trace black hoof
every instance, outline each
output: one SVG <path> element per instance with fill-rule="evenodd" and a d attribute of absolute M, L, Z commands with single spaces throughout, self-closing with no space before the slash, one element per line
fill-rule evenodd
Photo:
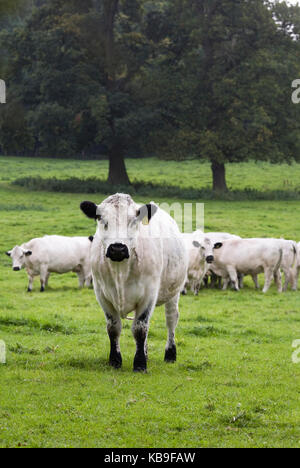
<path fill-rule="evenodd" d="M 165 359 L 164 357 L 165 362 L 169 363 L 173 363 L 176 362 L 177 356 L 176 346 L 174 344 L 173 346 L 165 351 Z"/>
<path fill-rule="evenodd" d="M 110 366 L 116 369 L 120 369 L 122 366 L 122 358 L 121 354 L 117 354 L 110 358 L 109 362 Z"/>
<path fill-rule="evenodd" d="M 145 368 L 134 368 L 133 371 L 135 373 L 142 373 L 146 374 L 147 373 L 147 369 Z"/>
<path fill-rule="evenodd" d="M 188 293 L 184 290 L 181 292 L 182 296 L 186 296 L 187 294 Z"/>
<path fill-rule="evenodd" d="M 40 290 L 41 293 L 45 292 L 45 288 L 42 287 Z"/>
<path fill-rule="evenodd" d="M 29 293 L 33 292 L 32 291 L 32 289 L 28 288 L 27 291 Z"/>
<path fill-rule="evenodd" d="M 134 372 L 145 373 L 146 373 L 147 369 L 147 360 L 146 355 L 142 355 L 144 356 L 136 356 L 134 360 L 134 364 L 133 369 Z"/>

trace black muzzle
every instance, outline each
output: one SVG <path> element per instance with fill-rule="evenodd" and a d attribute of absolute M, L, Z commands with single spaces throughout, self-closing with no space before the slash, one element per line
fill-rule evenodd
<path fill-rule="evenodd" d="M 13 271 L 19 271 L 22 269 L 19 267 L 15 267 L 14 266 Z"/>
<path fill-rule="evenodd" d="M 126 259 L 129 259 L 129 252 L 127 246 L 123 244 L 115 243 L 117 244 L 111 244 L 108 249 L 107 252 L 106 257 L 110 259 L 114 262 L 121 262 Z"/>
<path fill-rule="evenodd" d="M 209 264 L 212 264 L 214 261 L 214 256 L 209 256 L 206 258 L 206 262 Z"/>

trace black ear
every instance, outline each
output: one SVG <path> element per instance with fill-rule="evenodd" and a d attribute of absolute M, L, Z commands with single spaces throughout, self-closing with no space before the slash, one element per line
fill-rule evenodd
<path fill-rule="evenodd" d="M 223 244 L 224 243 L 217 243 L 214 245 L 214 249 L 218 249 L 222 248 Z"/>
<path fill-rule="evenodd" d="M 199 242 L 197 241 L 193 241 L 193 246 L 197 248 L 200 248 L 201 246 Z"/>
<path fill-rule="evenodd" d="M 89 236 L 89 238 L 88 238 L 90 242 L 93 242 L 94 238 L 94 236 Z"/>
<path fill-rule="evenodd" d="M 138 210 L 137 215 L 138 221 L 142 221 L 146 218 L 148 219 L 148 223 L 156 213 L 158 209 L 159 208 L 155 205 L 151 203 L 152 204 L 148 204 L 144 205 Z"/>
<path fill-rule="evenodd" d="M 11 251 L 10 253 L 9 251 L 5 253 L 7 256 L 11 257 Z"/>
<path fill-rule="evenodd" d="M 29 251 L 29 250 L 25 252 L 25 256 L 31 256 L 32 255 L 32 251 Z"/>
<path fill-rule="evenodd" d="M 96 219 L 96 217 L 97 205 L 94 203 L 89 201 L 85 201 L 81 203 L 80 208 L 87 217 L 91 219 Z"/>

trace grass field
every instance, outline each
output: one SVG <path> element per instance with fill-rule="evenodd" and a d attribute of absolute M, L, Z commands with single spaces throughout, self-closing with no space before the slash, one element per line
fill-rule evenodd
<path fill-rule="evenodd" d="M 300 366 L 292 363 L 292 342 L 300 338 L 300 292 L 278 295 L 274 286 L 266 296 L 254 290 L 249 279 L 242 293 L 203 290 L 197 298 L 190 295 L 181 299 L 181 317 L 177 331 L 178 362 L 167 366 L 163 361 L 166 332 L 163 308 L 158 308 L 154 314 L 150 326 L 148 374 L 138 376 L 131 371 L 135 347 L 130 328 L 130 322 L 125 321 L 121 341 L 124 368 L 116 372 L 107 365 L 109 346 L 103 313 L 98 306 L 92 290 L 77 290 L 77 275 L 52 276 L 50 287 L 44 294 L 40 294 L 37 280 L 33 294 L 26 294 L 27 279 L 25 272 L 15 273 L 5 252 L 16 244 L 44 234 L 89 235 L 94 233 L 96 227 L 80 213 L 79 204 L 88 195 L 29 192 L 10 184 L 16 178 L 31 175 L 66 177 L 71 175 L 82 177 L 94 175 L 106 177 L 106 162 L 90 162 L 28 159 L 0 157 L 0 340 L 6 341 L 7 349 L 7 365 L 0 365 L 0 447 L 173 447 L 300 447 Z M 231 202 L 211 201 L 205 203 L 205 226 L 207 230 L 229 231 L 244 236 L 283 236 L 300 240 L 300 202 Z M 188 187 L 192 184 L 210 185 L 209 167 L 192 162 L 182 163 L 131 160 L 128 165 L 131 177 L 148 181 L 162 181 Z M 300 166 L 249 165 L 229 166 L 229 185 L 234 188 L 299 187 Z M 91 197 L 99 203 L 106 195 L 101 194 Z M 154 200 L 172 202 L 185 200 Z"/>

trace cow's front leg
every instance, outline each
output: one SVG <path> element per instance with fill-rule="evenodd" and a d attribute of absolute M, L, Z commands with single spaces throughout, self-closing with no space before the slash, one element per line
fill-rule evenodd
<path fill-rule="evenodd" d="M 122 358 L 120 348 L 120 338 L 122 327 L 122 323 L 120 317 L 117 315 L 112 315 L 109 313 L 105 312 L 107 324 L 107 330 L 110 341 L 110 349 L 109 364 L 116 369 L 122 368 Z"/>
<path fill-rule="evenodd" d="M 27 290 L 29 293 L 32 292 L 34 279 L 34 276 L 30 274 L 28 274 L 29 283 L 28 284 L 28 288 Z"/>
<path fill-rule="evenodd" d="M 152 304 L 151 306 L 141 308 L 136 311 L 135 317 L 132 328 L 132 332 L 136 342 L 136 352 L 134 360 L 134 364 L 133 368 L 134 372 L 146 372 L 147 368 L 147 340 L 149 328 L 150 319 L 152 314 L 153 308 Z"/>
<path fill-rule="evenodd" d="M 111 303 L 107 301 L 103 294 L 95 287 L 95 292 L 97 299 L 103 310 L 106 318 L 107 327 L 107 331 L 110 341 L 110 349 L 109 364 L 116 369 L 122 368 L 122 358 L 120 348 L 120 338 L 122 327 L 122 323 L 119 315 Z"/>
<path fill-rule="evenodd" d="M 175 340 L 175 331 L 178 323 L 179 315 L 178 302 L 179 304 L 179 297 L 177 294 L 171 301 L 167 303 L 165 307 L 166 323 L 168 330 L 168 338 L 166 347 L 165 352 L 165 362 L 174 363 L 177 358 L 177 354 Z"/>

